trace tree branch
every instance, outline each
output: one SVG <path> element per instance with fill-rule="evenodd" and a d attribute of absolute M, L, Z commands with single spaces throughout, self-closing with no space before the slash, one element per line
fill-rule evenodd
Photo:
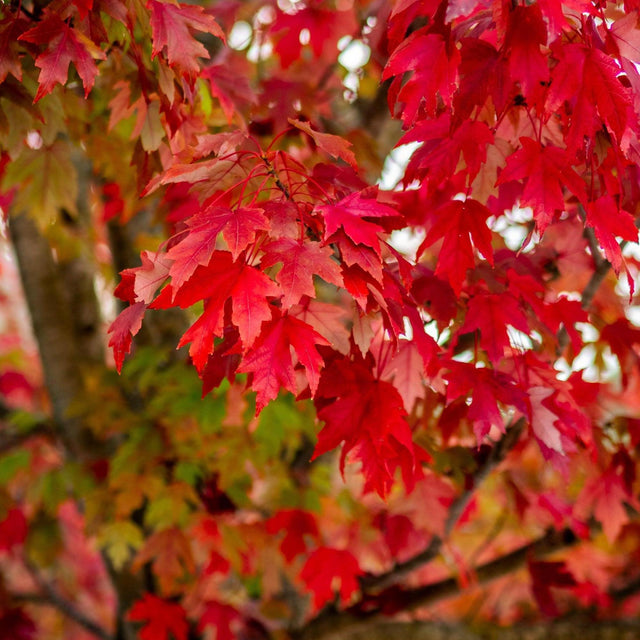
<path fill-rule="evenodd" d="M 21 279 L 26 297 L 43 368 L 45 383 L 51 399 L 54 421 L 60 428 L 67 449 L 77 455 L 82 451 L 81 427 L 78 419 L 69 417 L 68 412 L 72 403 L 81 393 L 83 386 L 79 365 L 80 359 L 73 333 L 73 324 L 69 307 L 66 303 L 61 280 L 48 242 L 39 231 L 34 221 L 24 213 L 10 216 L 10 232 L 17 259 Z"/>
<path fill-rule="evenodd" d="M 356 634 L 368 632 L 374 622 L 376 626 L 387 616 L 402 611 L 410 611 L 456 595 L 460 593 L 460 586 L 457 577 L 453 577 L 412 589 L 404 589 L 394 586 L 364 600 L 343 611 L 339 611 L 334 608 L 325 609 L 293 636 L 297 640 L 319 640 L 329 637 L 333 640 L 345 640 L 352 637 Z M 576 544 L 579 540 L 569 528 L 561 531 L 550 530 L 542 537 L 482 565 L 475 570 L 477 584 L 484 584 L 515 571 L 523 566 L 529 557 L 543 557 L 559 550 Z"/>
<path fill-rule="evenodd" d="M 70 601 L 65 598 L 54 589 L 52 585 L 45 581 L 39 573 L 34 567 L 29 566 L 29 571 L 43 593 L 15 593 L 10 597 L 17 602 L 29 603 L 46 606 L 51 606 L 55 608 L 60 612 L 90 633 L 103 640 L 114 640 L 114 636 L 97 623 L 89 618 Z"/>
<path fill-rule="evenodd" d="M 434 536 L 427 547 L 422 551 L 406 561 L 396 564 L 388 572 L 375 576 L 366 576 L 362 581 L 362 590 L 367 592 L 386 587 L 397 582 L 414 570 L 436 558 L 439 554 L 444 543 L 455 527 L 478 487 L 486 478 L 505 458 L 518 441 L 525 425 L 525 418 L 521 417 L 516 422 L 509 426 L 501 439 L 494 445 L 489 454 L 476 470 L 472 477 L 472 482 L 452 503 L 445 526 L 443 536 Z"/>

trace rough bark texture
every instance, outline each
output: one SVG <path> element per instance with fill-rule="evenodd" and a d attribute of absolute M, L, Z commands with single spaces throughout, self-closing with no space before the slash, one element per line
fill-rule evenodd
<path fill-rule="evenodd" d="M 81 425 L 79 419 L 69 416 L 69 409 L 82 390 L 83 386 L 80 368 L 80 354 L 75 337 L 72 313 L 63 289 L 63 283 L 48 242 L 39 231 L 34 221 L 25 214 L 21 213 L 10 218 L 10 232 L 17 259 L 19 270 L 42 363 L 45 383 L 50 396 L 54 421 L 60 427 L 62 436 L 69 451 L 77 455 L 81 454 L 82 448 Z"/>

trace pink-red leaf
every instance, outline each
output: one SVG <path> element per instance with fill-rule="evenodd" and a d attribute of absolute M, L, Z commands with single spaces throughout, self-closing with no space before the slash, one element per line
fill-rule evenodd
<path fill-rule="evenodd" d="M 39 86 L 35 98 L 35 102 L 51 92 L 56 83 L 66 84 L 69 64 L 73 62 L 82 81 L 86 98 L 93 87 L 98 70 L 93 59 L 106 59 L 104 52 L 84 34 L 72 27 L 55 14 L 50 14 L 47 18 L 31 29 L 22 34 L 18 39 L 37 44 L 46 44 L 48 49 L 37 57 L 35 63 L 41 70 L 38 80 Z"/>
<path fill-rule="evenodd" d="M 200 66 L 196 58 L 210 58 L 207 48 L 192 36 L 193 30 L 211 34 L 224 40 L 224 34 L 212 16 L 205 13 L 204 7 L 156 0 L 148 0 L 147 5 L 150 9 L 153 43 L 152 58 L 164 51 L 169 63 L 185 75 L 195 78 L 200 70 Z"/>

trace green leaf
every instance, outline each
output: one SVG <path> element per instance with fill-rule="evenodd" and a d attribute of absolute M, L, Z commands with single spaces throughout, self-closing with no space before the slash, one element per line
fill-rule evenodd
<path fill-rule="evenodd" d="M 97 542 L 101 549 L 105 551 L 116 571 L 120 571 L 129 560 L 133 552 L 137 551 L 144 544 L 144 537 L 140 528 L 131 521 L 121 521 L 108 524 L 103 528 L 98 536 Z"/>
<path fill-rule="evenodd" d="M 31 460 L 31 452 L 26 450 L 19 450 L 8 453 L 0 458 L 0 485 L 4 485 L 12 479 L 19 470 L 29 467 Z"/>
<path fill-rule="evenodd" d="M 40 226 L 44 228 L 58 219 L 59 212 L 63 209 L 70 213 L 76 213 L 76 200 L 78 191 L 76 170 L 71 160 L 71 149 L 69 144 L 57 139 L 52 145 L 33 148 L 26 147 L 23 151 L 8 167 L 2 185 L 3 191 L 13 187 L 17 189 L 12 207 L 15 212 L 28 212 L 33 215 Z"/>

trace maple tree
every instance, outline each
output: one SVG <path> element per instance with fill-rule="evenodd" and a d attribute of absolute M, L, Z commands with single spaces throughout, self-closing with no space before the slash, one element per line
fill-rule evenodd
<path fill-rule="evenodd" d="M 216 0 L 189 4 L 171 0 L 13 0 L 0 5 L 0 201 L 4 214 L 0 278 L 0 638 L 167 639 L 411 637 L 408 613 L 420 628 L 457 632 L 575 617 L 597 633 L 622 621 L 636 634 L 639 597 L 640 318 L 635 305 L 640 185 L 640 2 L 463 0 Z"/>

